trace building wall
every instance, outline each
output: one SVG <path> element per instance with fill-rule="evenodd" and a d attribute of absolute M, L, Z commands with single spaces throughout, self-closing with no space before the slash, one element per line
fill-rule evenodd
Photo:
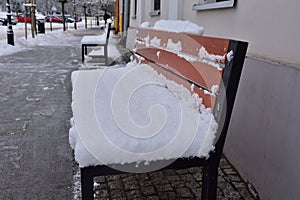
<path fill-rule="evenodd" d="M 225 154 L 245 179 L 252 183 L 257 190 L 261 198 L 265 200 L 279 200 L 284 199 L 295 200 L 300 199 L 299 189 L 300 185 L 300 161 L 299 157 L 300 147 L 300 125 L 299 121 L 300 105 L 300 95 L 299 91 L 300 85 L 300 28 L 298 20 L 300 19 L 300 1 L 296 0 L 285 1 L 273 0 L 239 0 L 234 8 L 220 9 L 201 11 L 192 11 L 193 4 L 197 3 L 197 0 L 185 1 L 180 7 L 182 14 L 178 19 L 188 20 L 204 27 L 204 35 L 222 37 L 248 41 L 249 45 L 248 51 L 235 106 L 225 147 Z M 146 0 L 142 19 L 153 23 L 159 19 L 168 19 L 169 15 L 168 2 L 173 0 L 163 0 L 161 15 L 157 17 L 149 17 L 151 0 Z"/>
<path fill-rule="evenodd" d="M 300 161 L 299 157 L 300 147 L 300 136 L 299 132 L 300 128 L 299 118 L 300 108 L 299 104 L 300 100 L 300 70 L 294 67 L 277 64 L 255 59 L 249 58 L 246 61 L 241 79 L 225 147 L 225 155 L 230 161 L 236 167 L 243 177 L 254 185 L 262 200 L 281 200 L 283 199 L 296 200 L 300 199 L 300 195 L 299 191 L 300 185 Z"/>
<path fill-rule="evenodd" d="M 200 11 L 192 11 L 192 6 L 197 1 L 185 1 L 184 6 L 184 14 L 183 18 L 204 26 L 205 35 L 224 37 L 228 37 L 248 41 L 250 42 L 248 54 L 254 57 L 261 57 L 273 60 L 296 64 L 300 63 L 300 58 L 299 54 L 300 50 L 300 40 L 298 39 L 300 34 L 300 26 L 296 26 L 300 17 L 300 13 L 298 9 L 300 8 L 300 1 L 296 0 L 290 0 L 289 2 L 278 0 L 266 0 L 262 1 L 256 0 L 239 0 L 235 8 Z"/>

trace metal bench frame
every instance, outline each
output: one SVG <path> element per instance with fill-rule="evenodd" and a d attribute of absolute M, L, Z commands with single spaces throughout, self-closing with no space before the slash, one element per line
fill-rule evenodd
<path fill-rule="evenodd" d="M 220 111 L 214 111 L 215 116 L 218 115 L 219 120 L 223 120 L 224 124 L 218 131 L 220 135 L 215 145 L 215 150 L 211 152 L 209 158 L 180 158 L 175 160 L 168 166 L 160 170 L 171 169 L 179 169 L 202 166 L 203 167 L 201 200 L 215 200 L 217 196 L 217 189 L 218 169 L 226 137 L 233 108 L 236 95 L 244 61 L 247 49 L 248 43 L 240 41 L 230 40 L 229 45 L 228 52 L 233 51 L 234 53 L 234 57 L 231 61 L 226 61 L 222 79 L 224 85 L 219 89 L 224 91 L 224 97 L 217 97 L 217 104 L 222 98 L 226 97 L 225 106 L 222 106 Z M 97 176 L 101 176 L 119 174 L 125 173 L 126 172 L 119 171 L 108 166 L 100 165 L 102 166 L 93 166 L 81 168 L 81 178 L 82 200 L 89 200 L 94 198 L 93 185 L 93 178 Z"/>

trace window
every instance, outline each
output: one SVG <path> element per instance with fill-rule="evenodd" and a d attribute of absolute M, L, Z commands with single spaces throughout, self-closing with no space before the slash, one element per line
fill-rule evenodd
<path fill-rule="evenodd" d="M 224 8 L 233 7 L 235 3 L 236 0 L 198 0 L 198 4 L 193 5 L 193 10 L 197 11 L 198 10 L 204 10 L 213 9 Z"/>
<path fill-rule="evenodd" d="M 155 16 L 160 15 L 160 7 L 161 1 L 159 0 L 151 0 L 151 5 L 152 3 L 151 7 L 151 11 L 150 14 L 149 12 L 150 16 Z"/>
<path fill-rule="evenodd" d="M 154 10 L 160 10 L 160 0 L 154 0 Z"/>

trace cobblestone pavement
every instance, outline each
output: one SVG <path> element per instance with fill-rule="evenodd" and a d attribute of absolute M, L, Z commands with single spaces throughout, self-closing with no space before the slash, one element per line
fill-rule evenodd
<path fill-rule="evenodd" d="M 119 200 L 130 200 L 134 199 L 139 200 L 163 200 L 188 199 L 192 200 L 201 199 L 201 191 L 202 167 L 195 167 L 193 168 L 178 170 L 167 170 L 141 174 L 128 174 L 104 176 L 94 178 L 94 188 L 95 194 L 94 196 L 96 200 L 106 200 L 110 199 Z M 220 164 L 218 181 L 217 198 L 219 200 L 255 200 L 259 198 L 251 185 L 243 181 L 239 174 L 227 160 L 223 157 Z M 75 186 L 74 199 L 80 199 L 80 173 L 77 166 L 75 166 L 75 172 L 78 172 L 74 177 Z"/>

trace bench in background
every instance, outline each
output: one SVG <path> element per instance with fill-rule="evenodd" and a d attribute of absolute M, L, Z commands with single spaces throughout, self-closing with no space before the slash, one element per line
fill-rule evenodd
<path fill-rule="evenodd" d="M 85 55 L 89 54 L 88 53 L 88 47 L 102 46 L 104 49 L 104 55 L 103 55 L 105 59 L 105 65 L 108 65 L 108 44 L 110 33 L 111 27 L 111 23 L 108 23 L 108 26 L 106 30 L 106 34 L 99 35 L 95 36 L 84 36 L 81 41 L 82 57 L 82 63 L 84 63 Z"/>

